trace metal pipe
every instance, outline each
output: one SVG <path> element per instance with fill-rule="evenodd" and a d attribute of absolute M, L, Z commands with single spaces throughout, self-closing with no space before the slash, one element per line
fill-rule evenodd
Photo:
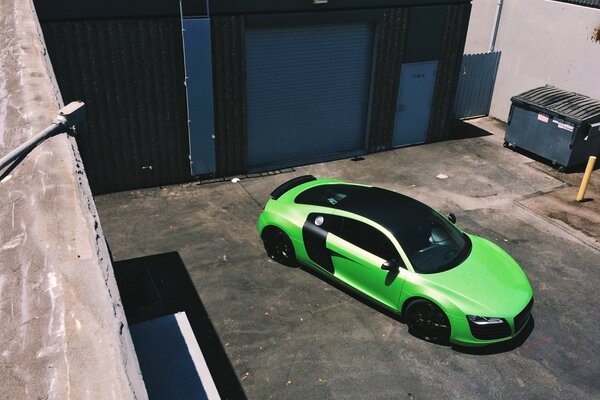
<path fill-rule="evenodd" d="M 588 161 L 582 181 L 580 187 L 576 200 L 579 202 L 583 201 L 585 194 L 589 181 L 592 171 L 593 171 L 597 156 L 590 156 Z"/>
<path fill-rule="evenodd" d="M 503 0 L 497 0 L 497 5 L 496 9 L 494 26 L 492 32 L 489 49 L 490 52 L 493 52 L 495 50 L 495 46 L 500 20 L 503 4 Z"/>
<path fill-rule="evenodd" d="M 1 171 L 16 160 L 27 155 L 31 151 L 42 142 L 48 138 L 70 130 L 79 122 L 83 120 L 84 116 L 84 103 L 79 101 L 71 103 L 59 110 L 57 118 L 46 128 L 4 156 L 0 160 L 0 171 Z"/>
<path fill-rule="evenodd" d="M 50 137 L 66 131 L 68 129 L 60 121 L 55 120 L 52 124 L 36 135 L 0 159 L 0 172 L 11 163 L 23 155 L 28 153 L 40 143 Z"/>

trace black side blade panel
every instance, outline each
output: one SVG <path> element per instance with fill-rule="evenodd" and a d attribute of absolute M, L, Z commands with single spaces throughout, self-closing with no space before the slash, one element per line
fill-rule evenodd
<path fill-rule="evenodd" d="M 325 215 L 324 223 L 320 226 L 315 225 L 314 222 L 315 218 L 324 214 L 310 213 L 303 226 L 302 231 L 303 241 L 309 258 L 323 268 L 333 274 L 334 272 L 334 266 L 332 262 L 330 251 L 326 248 L 326 241 L 330 223 L 333 216 L 329 215 Z"/>

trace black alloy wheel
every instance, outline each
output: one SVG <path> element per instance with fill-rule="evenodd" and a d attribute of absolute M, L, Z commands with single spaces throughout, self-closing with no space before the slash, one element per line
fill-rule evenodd
<path fill-rule="evenodd" d="M 442 310 L 434 304 L 429 301 L 422 299 L 413 300 L 406 308 L 405 313 L 405 320 L 408 326 L 409 333 L 418 338 L 435 343 L 442 344 L 448 343 L 450 336 L 450 326 L 448 318 Z"/>
<path fill-rule="evenodd" d="M 274 227 L 268 227 L 263 234 L 263 244 L 268 256 L 275 261 L 287 266 L 295 266 L 296 259 L 294 249 L 290 239 L 282 230 Z"/>

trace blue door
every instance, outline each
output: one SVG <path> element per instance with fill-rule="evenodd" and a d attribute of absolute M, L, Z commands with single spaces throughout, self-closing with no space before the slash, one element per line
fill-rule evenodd
<path fill-rule="evenodd" d="M 214 133 L 211 46 L 210 20 L 206 18 L 184 18 L 183 23 L 184 54 L 185 60 L 186 82 L 188 109 L 188 123 L 191 172 L 193 176 L 215 172 L 215 152 Z"/>
<path fill-rule="evenodd" d="M 427 62 L 423 62 L 404 64 L 401 71 L 400 84 L 397 105 L 397 109 L 393 140 L 393 146 L 397 147 L 423 143 L 426 141 L 437 67 L 437 61 L 431 61 Z"/>
<path fill-rule="evenodd" d="M 361 23 L 290 26 L 271 28 L 247 28 L 246 35 L 247 98 L 248 138 L 248 167 L 250 171 L 262 171 L 351 156 L 364 153 L 374 34 L 373 24 Z"/>

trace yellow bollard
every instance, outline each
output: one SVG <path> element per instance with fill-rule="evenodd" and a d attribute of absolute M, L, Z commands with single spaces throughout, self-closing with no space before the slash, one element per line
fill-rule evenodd
<path fill-rule="evenodd" d="M 583 201 L 587 187 L 589 182 L 590 176 L 594 168 L 594 167 L 596 160 L 596 156 L 590 156 L 588 160 L 588 161 L 584 175 L 581 183 L 579 191 L 577 196 L 576 201 L 580 202 Z"/>

